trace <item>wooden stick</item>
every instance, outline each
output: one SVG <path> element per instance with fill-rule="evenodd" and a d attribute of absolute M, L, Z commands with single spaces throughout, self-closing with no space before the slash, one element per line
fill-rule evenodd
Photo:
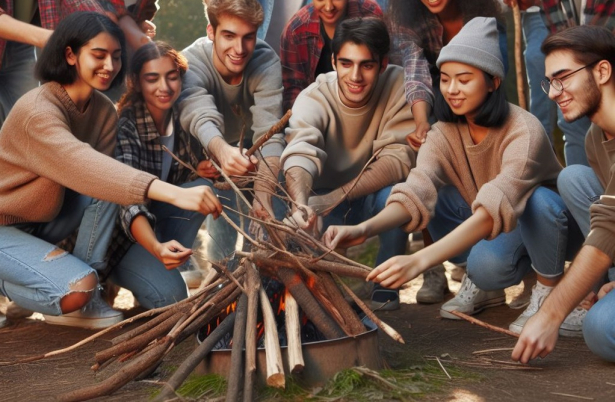
<path fill-rule="evenodd" d="M 515 39 L 514 44 L 515 66 L 516 70 L 516 80 L 519 106 L 525 110 L 527 110 L 527 104 L 525 92 L 525 82 L 526 82 L 523 70 L 522 48 L 521 43 L 522 34 L 521 29 L 521 18 L 519 6 L 517 0 L 511 0 L 511 5 L 513 13 L 514 27 L 514 35 Z"/>
<path fill-rule="evenodd" d="M 280 133 L 284 128 L 288 122 L 292 114 L 292 110 L 289 109 L 281 119 L 273 126 L 262 136 L 257 139 L 250 149 L 246 152 L 246 156 L 250 156 L 254 154 L 258 149 L 276 133 Z"/>
<path fill-rule="evenodd" d="M 296 374 L 302 372 L 305 365 L 302 352 L 299 306 L 291 293 L 287 291 L 285 295 L 285 322 L 287 341 L 287 345 L 288 361 L 291 374 Z"/>
<path fill-rule="evenodd" d="M 260 283 L 260 278 L 255 266 L 246 260 L 242 261 L 246 269 L 246 287 L 248 299 L 246 326 L 246 337 L 245 342 L 246 354 L 243 402 L 253 402 L 253 397 L 254 385 L 256 374 L 257 336 L 257 328 L 258 302 Z"/>
<path fill-rule="evenodd" d="M 446 311 L 452 314 L 471 323 L 488 329 L 496 332 L 508 335 L 514 337 L 518 338 L 520 334 L 517 334 L 509 330 L 491 325 L 463 313 L 456 311 Z"/>
<path fill-rule="evenodd" d="M 336 306 L 344 321 L 342 328 L 346 331 L 348 335 L 354 337 L 365 332 L 365 326 L 359 317 L 343 296 L 335 281 L 331 276 L 331 274 L 324 272 L 319 272 L 318 274 L 330 300 L 332 305 Z"/>
<path fill-rule="evenodd" d="M 235 312 L 235 322 L 233 332 L 233 343 L 231 355 L 231 367 L 228 377 L 226 400 L 228 402 L 234 402 L 238 401 L 243 383 L 243 349 L 244 351 L 248 299 L 244 292 L 239 298 Z"/>
<path fill-rule="evenodd" d="M 266 357 L 267 375 L 266 382 L 268 386 L 279 388 L 285 388 L 285 377 L 279 340 L 276 321 L 274 313 L 265 290 L 261 287 L 259 291 L 260 301 L 265 331 L 265 343 Z"/>

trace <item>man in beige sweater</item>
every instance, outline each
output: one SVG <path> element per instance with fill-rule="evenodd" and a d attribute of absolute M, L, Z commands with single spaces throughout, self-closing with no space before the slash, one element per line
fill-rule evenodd
<path fill-rule="evenodd" d="M 552 100 L 557 103 L 567 121 L 574 121 L 587 115 L 593 123 L 586 137 L 586 150 L 590 166 L 575 165 L 567 167 L 558 177 L 558 190 L 586 238 L 585 243 L 562 280 L 551 293 L 538 312 L 526 324 L 512 355 L 513 359 L 525 363 L 537 357 L 544 357 L 552 351 L 557 341 L 559 327 L 566 316 L 595 288 L 604 280 L 615 259 L 615 117 L 613 110 L 615 103 L 615 80 L 613 70 L 615 63 L 615 36 L 607 28 L 592 26 L 579 26 L 562 31 L 546 39 L 541 48 L 546 55 L 546 76 L 542 83 L 542 87 Z M 602 287 L 597 295 L 598 302 L 591 307 L 584 320 L 583 335 L 587 344 L 592 351 L 608 361 L 615 361 L 615 292 L 610 291 L 615 287 L 615 282 L 610 282 Z M 590 305 L 593 301 L 591 295 L 584 304 Z M 615 276 L 609 275 L 611 281 L 615 280 Z"/>
<path fill-rule="evenodd" d="M 385 24 L 381 20 L 356 18 L 343 21 L 337 28 L 332 42 L 334 71 L 320 76 L 298 96 L 293 107 L 293 113 L 286 134 L 288 144 L 281 158 L 289 193 L 299 206 L 294 208 L 292 217 L 295 223 L 301 228 L 315 228 L 319 215 L 324 217 L 323 225 L 358 223 L 376 214 L 383 208 L 393 185 L 405 179 L 415 161 L 415 154 L 420 143 L 417 139 L 414 150 L 407 144 L 405 137 L 416 129 L 410 107 L 405 100 L 402 68 L 388 65 L 389 38 Z M 397 228 L 380 235 L 380 249 L 376 261 L 377 265 L 395 255 L 406 253 L 407 234 Z M 375 305 L 388 309 L 398 306 L 398 295 L 396 291 L 375 289 L 372 299 Z"/>

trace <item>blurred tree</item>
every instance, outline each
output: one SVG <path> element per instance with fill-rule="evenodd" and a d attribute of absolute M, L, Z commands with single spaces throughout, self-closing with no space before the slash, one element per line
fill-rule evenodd
<path fill-rule="evenodd" d="M 153 21 L 157 27 L 157 32 L 156 39 L 165 41 L 169 43 L 177 49 L 181 50 L 193 42 L 200 37 L 206 36 L 206 31 L 207 21 L 202 0 L 159 0 L 159 4 L 160 8 Z"/>

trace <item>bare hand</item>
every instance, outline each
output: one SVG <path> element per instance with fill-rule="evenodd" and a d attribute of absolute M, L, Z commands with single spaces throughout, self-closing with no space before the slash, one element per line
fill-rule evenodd
<path fill-rule="evenodd" d="M 214 180 L 220 177 L 220 172 L 215 168 L 210 160 L 202 160 L 197 166 L 197 172 L 200 177 L 202 177 Z"/>
<path fill-rule="evenodd" d="M 426 268 L 419 258 L 414 255 L 403 255 L 393 257 L 378 266 L 367 276 L 366 280 L 381 284 L 381 286 L 389 288 L 399 288 L 405 283 L 413 279 L 423 272 Z"/>
<path fill-rule="evenodd" d="M 139 24 L 141 25 L 139 26 L 143 33 L 151 39 L 153 39 L 156 35 L 156 25 L 152 22 L 148 20 L 145 20 Z"/>
<path fill-rule="evenodd" d="M 615 288 L 615 281 L 611 282 L 609 282 L 603 285 L 599 291 L 597 295 L 597 299 L 599 300 L 603 298 L 607 294 Z"/>
<path fill-rule="evenodd" d="M 333 225 L 328 227 L 322 238 L 325 245 L 331 249 L 334 249 L 338 247 L 345 248 L 360 244 L 361 244 L 367 239 L 367 235 L 362 225 L 344 226 Z"/>
<path fill-rule="evenodd" d="M 219 162 L 224 173 L 230 176 L 245 176 L 250 171 L 254 171 L 259 160 L 253 155 L 248 158 L 245 154 L 246 150 L 242 153 L 239 149 L 228 144 L 220 137 L 215 137 L 209 144 L 209 151 Z"/>
<path fill-rule="evenodd" d="M 164 264 L 167 270 L 173 269 L 185 263 L 193 253 L 192 250 L 184 247 L 179 242 L 172 240 L 165 243 L 160 243 L 155 249 L 155 257 Z"/>
<path fill-rule="evenodd" d="M 204 215 L 212 214 L 216 219 L 222 211 L 222 205 L 210 187 L 206 186 L 197 186 L 199 187 L 183 188 L 178 188 L 178 193 L 175 202 L 172 204 L 184 210 L 196 211 L 201 213 Z"/>
<path fill-rule="evenodd" d="M 511 355 L 513 361 L 519 361 L 524 364 L 538 357 L 544 358 L 553 350 L 557 341 L 560 323 L 549 319 L 546 315 L 539 310 L 536 314 L 529 319 L 524 326 L 519 339 Z"/>
<path fill-rule="evenodd" d="M 313 210 L 309 206 L 303 205 L 298 205 L 292 209 L 293 211 L 291 219 L 299 228 L 310 231 L 313 229 L 317 221 L 317 216 Z"/>
<path fill-rule="evenodd" d="M 417 151 L 420 147 L 426 140 L 427 134 L 431 127 L 429 122 L 422 122 L 417 124 L 415 131 L 407 135 L 406 139 L 410 147 Z"/>

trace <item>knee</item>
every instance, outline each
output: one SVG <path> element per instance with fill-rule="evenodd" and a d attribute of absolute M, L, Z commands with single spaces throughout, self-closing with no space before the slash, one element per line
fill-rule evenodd
<path fill-rule="evenodd" d="M 588 312 L 583 323 L 583 335 L 588 348 L 597 355 L 606 360 L 615 362 L 615 324 L 612 318 L 612 307 L 603 300 L 592 307 Z"/>
<path fill-rule="evenodd" d="M 188 296 L 188 290 L 186 285 L 180 275 L 179 281 L 170 281 L 152 291 L 143 293 L 137 293 L 136 298 L 140 305 L 146 309 L 151 309 L 163 307 L 170 305 L 187 298 Z"/>
<path fill-rule="evenodd" d="M 94 271 L 70 286 L 71 292 L 63 297 L 60 302 L 60 306 L 63 314 L 69 313 L 78 310 L 87 304 L 91 298 L 92 292 L 98 284 L 98 279 L 95 273 Z"/>
<path fill-rule="evenodd" d="M 579 190 L 579 183 L 583 180 L 584 172 L 588 167 L 581 165 L 570 165 L 562 170 L 559 175 L 557 181 L 557 187 L 559 192 L 564 200 L 572 198 L 571 196 Z"/>

